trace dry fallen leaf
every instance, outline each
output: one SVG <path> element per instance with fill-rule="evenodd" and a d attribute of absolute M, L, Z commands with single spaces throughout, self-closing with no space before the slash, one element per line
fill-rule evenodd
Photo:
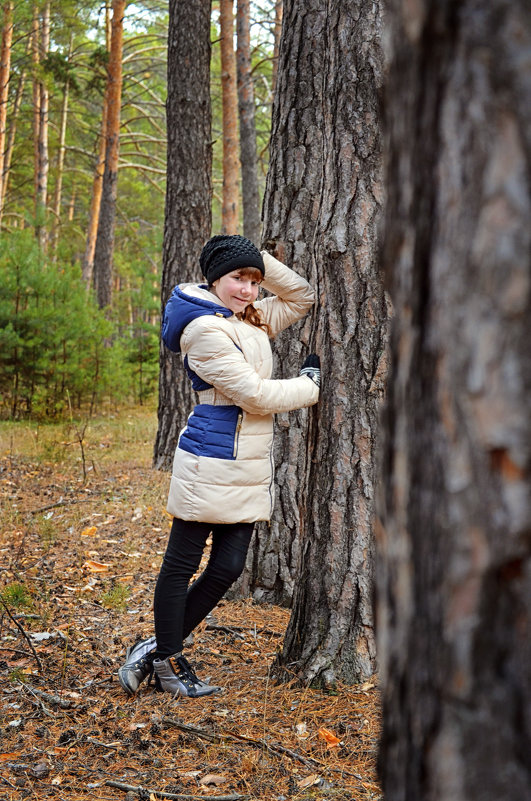
<path fill-rule="evenodd" d="M 318 731 L 319 736 L 327 742 L 327 746 L 330 748 L 338 746 L 341 740 L 332 732 L 324 728 L 320 728 Z"/>
<path fill-rule="evenodd" d="M 321 781 L 321 777 L 317 774 L 311 774 L 311 775 L 301 780 L 297 784 L 297 786 L 302 789 L 305 789 L 309 787 L 317 785 Z"/>
<path fill-rule="evenodd" d="M 97 531 L 97 527 L 95 526 L 91 526 L 86 528 L 81 532 L 81 536 L 93 536 Z"/>
<path fill-rule="evenodd" d="M 199 782 L 199 784 L 204 786 L 211 785 L 218 786 L 227 782 L 228 781 L 227 777 L 221 775 L 215 774 L 208 774 L 202 778 Z"/>
<path fill-rule="evenodd" d="M 92 560 L 88 560 L 83 564 L 83 568 L 91 572 L 106 572 L 111 566 L 110 564 L 97 562 Z"/>

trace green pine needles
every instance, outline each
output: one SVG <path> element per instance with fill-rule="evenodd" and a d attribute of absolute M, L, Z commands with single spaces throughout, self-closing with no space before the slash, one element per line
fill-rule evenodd
<path fill-rule="evenodd" d="M 81 280 L 79 268 L 68 263 L 44 263 L 31 230 L 11 232 L 0 253 L 0 416 L 4 419 L 31 417 L 55 419 L 69 412 L 69 397 L 73 408 L 90 415 L 104 404 L 127 400 L 140 402 L 154 393 L 158 372 L 158 326 L 145 324 L 132 330 L 117 321 L 107 319 L 87 292 Z"/>

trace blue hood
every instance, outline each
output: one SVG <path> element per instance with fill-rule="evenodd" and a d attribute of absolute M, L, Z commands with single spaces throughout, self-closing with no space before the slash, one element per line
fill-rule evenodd
<path fill-rule="evenodd" d="M 162 338 L 166 346 L 175 353 L 180 353 L 180 339 L 185 327 L 196 318 L 205 315 L 216 315 L 226 317 L 232 316 L 233 312 L 227 308 L 216 303 L 184 292 L 180 287 L 176 286 L 165 307 L 162 325 Z M 207 284 L 197 286 L 201 289 L 208 290 Z"/>

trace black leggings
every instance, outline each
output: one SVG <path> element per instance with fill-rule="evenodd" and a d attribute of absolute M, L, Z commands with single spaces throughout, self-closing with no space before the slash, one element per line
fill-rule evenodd
<path fill-rule="evenodd" d="M 155 657 L 163 659 L 182 650 L 183 641 L 217 604 L 229 588 L 242 572 L 255 523 L 217 524 L 184 521 L 174 518 L 167 548 L 156 586 L 154 598 L 154 612 L 157 647 Z M 190 579 L 199 567 L 207 538 L 212 532 L 212 546 L 209 561 L 203 573 L 189 586 Z"/>

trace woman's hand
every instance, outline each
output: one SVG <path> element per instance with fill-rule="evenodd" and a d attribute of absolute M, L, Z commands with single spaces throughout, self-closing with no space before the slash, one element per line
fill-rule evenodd
<path fill-rule="evenodd" d="M 304 362 L 300 371 L 300 375 L 306 375 L 320 388 L 320 378 L 321 374 L 320 365 L 320 359 L 318 355 L 314 354 L 310 354 Z"/>

